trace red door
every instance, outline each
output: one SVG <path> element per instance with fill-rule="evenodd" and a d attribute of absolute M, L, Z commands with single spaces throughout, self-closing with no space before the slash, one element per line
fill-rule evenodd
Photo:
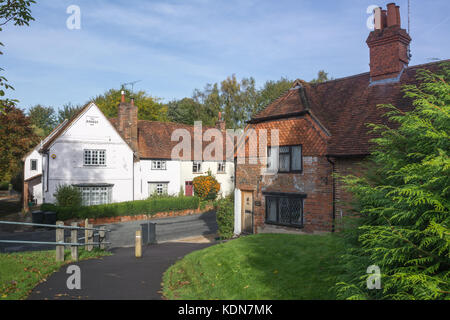
<path fill-rule="evenodd" d="M 193 182 L 191 181 L 186 181 L 185 184 L 185 195 L 188 196 L 192 196 L 193 194 Z"/>

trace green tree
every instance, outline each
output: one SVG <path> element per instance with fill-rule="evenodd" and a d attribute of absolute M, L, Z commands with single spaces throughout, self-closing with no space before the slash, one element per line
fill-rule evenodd
<path fill-rule="evenodd" d="M 57 119 L 58 123 L 62 123 L 63 121 L 67 119 L 68 120 L 72 118 L 75 115 L 81 110 L 82 106 L 76 105 L 72 105 L 72 103 L 66 103 L 68 104 L 64 104 L 63 107 L 58 110 L 58 114 Z"/>
<path fill-rule="evenodd" d="M 108 118 L 117 117 L 118 107 L 121 100 L 121 91 L 124 90 L 128 100 L 133 95 L 135 104 L 138 108 L 138 117 L 140 120 L 144 120 L 167 121 L 167 106 L 161 103 L 160 99 L 151 96 L 144 91 L 140 91 L 133 93 L 126 89 L 117 90 L 115 89 L 111 89 L 102 94 L 92 99 L 105 115 Z"/>
<path fill-rule="evenodd" d="M 286 78 L 282 78 L 276 81 L 269 80 L 265 82 L 263 86 L 258 92 L 256 107 L 252 112 L 252 115 L 254 115 L 262 110 L 272 102 L 278 98 L 290 89 L 292 85 L 292 81 Z"/>
<path fill-rule="evenodd" d="M 30 108 L 28 112 L 28 116 L 32 125 L 35 130 L 36 134 L 41 137 L 46 137 L 55 127 L 57 123 L 56 113 L 53 107 L 46 107 L 38 104 Z"/>
<path fill-rule="evenodd" d="M 23 111 L 13 106 L 6 106 L 4 113 L 0 114 L 0 181 L 8 181 L 21 170 L 21 159 L 27 152 L 39 142 L 39 138 L 35 134 L 30 121 L 25 115 Z"/>
<path fill-rule="evenodd" d="M 31 15 L 30 5 L 36 2 L 33 0 L 0 0 L 0 31 L 2 31 L 2 27 L 7 24 L 11 22 L 17 26 L 29 25 L 30 21 L 35 20 Z M 0 75 L 0 113 L 5 112 L 5 108 L 8 106 L 14 106 L 18 101 L 17 99 L 13 99 L 3 98 L 5 95 L 5 90 L 9 89 L 14 90 L 14 88 L 9 84 L 7 79 L 2 75 Z M 5 46 L 1 41 L 0 46 Z M 0 50 L 0 55 L 4 53 Z M 0 71 L 4 71 L 1 67 Z"/>
<path fill-rule="evenodd" d="M 201 112 L 204 106 L 199 103 L 191 98 L 184 98 L 180 100 L 175 100 L 168 103 L 168 118 L 170 121 L 192 125 L 194 124 L 194 121 L 201 120 L 203 121 L 205 115 Z"/>
<path fill-rule="evenodd" d="M 450 121 L 450 63 L 442 64 L 442 70 L 435 74 L 425 70 L 418 71 L 417 77 L 419 85 L 409 85 L 404 87 L 405 97 L 412 99 L 413 110 L 404 112 L 391 105 L 383 106 L 389 110 L 386 115 L 397 126 L 370 125 L 380 136 L 374 139 L 376 146 L 368 165 L 370 169 L 364 177 L 348 176 L 342 178 L 355 197 L 354 209 L 360 216 L 355 222 L 360 226 L 346 232 L 349 249 L 341 261 L 347 270 L 337 287 L 341 297 L 353 299 L 449 299 L 450 285 L 450 255 L 449 251 L 450 237 L 449 227 L 450 223 L 450 139 L 449 135 Z M 366 285 L 366 268 L 371 265 L 377 265 L 381 271 L 382 290 L 367 290 Z"/>
<path fill-rule="evenodd" d="M 323 70 L 320 70 L 318 73 L 317 78 L 311 80 L 310 83 L 312 83 L 312 84 L 325 82 L 334 79 L 332 78 L 328 78 L 328 73 Z"/>

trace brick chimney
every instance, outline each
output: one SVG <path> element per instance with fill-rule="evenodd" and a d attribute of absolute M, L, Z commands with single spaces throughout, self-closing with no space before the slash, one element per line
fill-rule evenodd
<path fill-rule="evenodd" d="M 137 130 L 138 118 L 137 119 L 138 108 L 134 104 L 134 99 L 132 98 L 130 103 L 125 102 L 125 94 L 122 90 L 122 95 L 121 102 L 118 108 L 118 130 L 121 135 L 127 143 L 131 146 L 134 151 L 138 152 L 138 128 Z"/>
<path fill-rule="evenodd" d="M 224 120 L 223 121 L 221 112 L 219 112 L 218 117 L 218 121 L 216 123 L 216 128 L 219 129 L 219 130 L 224 132 L 226 129 L 226 124 Z"/>
<path fill-rule="evenodd" d="M 366 42 L 370 49 L 370 74 L 372 83 L 380 80 L 391 79 L 395 79 L 400 75 L 402 71 L 409 63 L 409 44 L 411 39 L 406 30 L 401 28 L 400 13 L 399 6 L 396 6 L 395 3 L 389 3 L 386 10 L 379 8 L 375 9 L 375 29 L 369 35 Z"/>

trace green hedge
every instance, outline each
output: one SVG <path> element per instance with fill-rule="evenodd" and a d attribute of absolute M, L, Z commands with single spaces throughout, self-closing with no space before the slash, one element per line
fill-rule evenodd
<path fill-rule="evenodd" d="M 0 191 L 5 191 L 9 190 L 9 182 L 0 182 Z"/>
<path fill-rule="evenodd" d="M 200 201 L 198 197 L 169 197 L 125 202 L 91 206 L 85 206 L 76 208 L 68 207 L 60 207 L 53 204 L 41 204 L 41 211 L 48 211 L 57 212 L 57 220 L 65 220 L 75 218 L 79 218 L 83 219 L 88 218 L 98 218 L 122 216 L 128 216 L 146 214 L 151 215 L 160 212 L 185 210 L 188 209 L 198 209 Z"/>
<path fill-rule="evenodd" d="M 216 218 L 218 226 L 218 232 L 219 236 L 223 239 L 229 239 L 233 237 L 234 231 L 234 201 L 233 197 L 228 197 L 217 201 L 217 211 Z"/>

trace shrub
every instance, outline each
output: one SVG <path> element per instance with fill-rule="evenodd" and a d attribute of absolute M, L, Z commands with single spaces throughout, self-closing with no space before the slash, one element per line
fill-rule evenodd
<path fill-rule="evenodd" d="M 58 206 L 67 207 L 77 207 L 81 206 L 82 202 L 82 196 L 80 190 L 76 187 L 68 185 L 62 185 L 58 186 L 54 195 L 56 199 L 56 202 Z"/>
<path fill-rule="evenodd" d="M 84 206 L 76 208 L 72 207 L 64 207 L 51 204 L 41 204 L 41 211 L 52 211 L 57 213 L 58 220 L 65 220 L 75 218 L 85 219 L 86 218 L 103 218 L 108 217 L 140 215 L 143 214 L 152 215 L 159 212 L 176 211 L 191 209 L 197 209 L 200 201 L 198 197 L 164 197 L 152 198 L 145 200 L 132 201 L 91 206 Z"/>
<path fill-rule="evenodd" d="M 449 272 L 450 268 L 449 256 L 450 194 L 450 142 L 448 132 L 450 125 L 450 64 L 444 64 L 442 75 L 423 70 L 417 72 L 421 85 L 404 86 L 406 97 L 412 100 L 413 107 L 411 111 L 405 112 L 391 106 L 384 106 L 391 110 L 386 114 L 392 122 L 398 124 L 393 129 L 379 125 L 371 125 L 379 134 L 378 138 L 374 139 L 375 145 L 370 164 L 371 170 L 364 177 L 348 176 L 342 178 L 356 199 L 354 209 L 360 213 L 359 227 L 348 232 L 346 253 L 342 258 L 341 265 L 345 266 L 345 272 L 340 275 L 341 280 L 337 285 L 339 298 L 358 299 L 448 299 L 450 290 Z M 371 275 L 366 272 L 369 265 L 379 266 L 381 274 L 381 290 L 368 290 L 366 281 Z"/>
<path fill-rule="evenodd" d="M 213 176 L 209 173 L 208 175 L 195 177 L 193 180 L 194 191 L 195 195 L 199 197 L 203 200 L 213 200 L 217 197 L 217 193 L 218 193 L 220 189 L 220 185 L 214 176 Z"/>
<path fill-rule="evenodd" d="M 218 226 L 218 232 L 220 237 L 224 239 L 229 239 L 233 236 L 234 232 L 234 202 L 232 197 L 227 197 L 217 201 L 217 211 L 216 218 Z"/>
<path fill-rule="evenodd" d="M 9 182 L 0 182 L 0 191 L 5 191 L 9 190 Z"/>

